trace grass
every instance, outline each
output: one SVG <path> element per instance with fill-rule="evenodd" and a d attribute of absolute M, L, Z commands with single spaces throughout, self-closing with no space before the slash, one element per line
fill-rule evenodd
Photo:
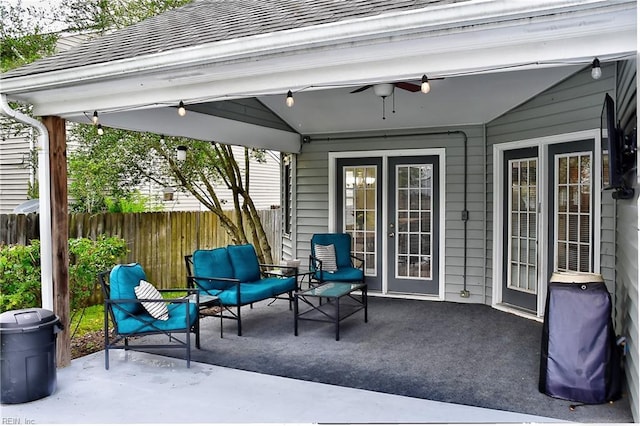
<path fill-rule="evenodd" d="M 70 327 L 72 333 L 77 329 L 75 335 L 79 337 L 91 332 L 102 330 L 104 326 L 104 308 L 102 304 L 98 305 L 86 307 L 83 315 L 80 310 L 74 315 Z"/>

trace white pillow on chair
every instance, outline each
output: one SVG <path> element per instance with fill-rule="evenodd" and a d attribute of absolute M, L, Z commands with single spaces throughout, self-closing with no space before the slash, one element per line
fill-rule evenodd
<path fill-rule="evenodd" d="M 138 299 L 162 299 L 161 293 L 150 283 L 144 280 L 140 280 L 139 285 L 133 288 Z M 169 320 L 168 310 L 166 302 L 141 302 L 143 306 L 152 317 L 161 320 Z"/>
<path fill-rule="evenodd" d="M 315 245 L 315 256 L 318 260 L 322 261 L 322 270 L 329 272 L 335 272 L 337 269 L 335 249 L 336 247 L 332 244 L 326 246 L 322 245 Z"/>

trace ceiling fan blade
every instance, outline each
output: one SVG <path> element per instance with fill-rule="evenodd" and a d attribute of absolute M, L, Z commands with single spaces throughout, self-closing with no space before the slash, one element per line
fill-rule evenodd
<path fill-rule="evenodd" d="M 421 90 L 421 86 L 412 83 L 404 82 L 399 82 L 395 83 L 396 88 L 397 87 L 411 92 L 416 92 Z"/>
<path fill-rule="evenodd" d="M 366 85 L 364 86 L 363 86 L 350 92 L 351 93 L 358 93 L 363 91 L 373 86 L 371 85 Z"/>

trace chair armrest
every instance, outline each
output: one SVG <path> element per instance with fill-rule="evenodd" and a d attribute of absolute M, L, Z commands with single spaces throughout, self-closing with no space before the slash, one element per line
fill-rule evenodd
<path fill-rule="evenodd" d="M 352 264 L 353 264 L 353 260 L 359 261 L 360 262 L 359 266 L 353 266 L 364 271 L 364 259 L 358 257 L 352 254 L 350 254 L 350 256 L 352 260 Z"/>
<path fill-rule="evenodd" d="M 235 286 L 238 297 L 238 300 L 240 300 L 240 280 L 233 278 L 209 277 L 191 276 L 187 276 L 187 280 L 188 284 L 202 292 L 206 293 L 212 296 L 216 296 L 226 289 L 215 288 L 207 290 L 200 285 L 197 280 L 203 280 L 217 282 L 223 282 L 228 283 Z"/>
<path fill-rule="evenodd" d="M 293 267 L 280 265 L 270 264 L 259 264 L 260 268 L 261 275 L 284 276 L 284 277 L 291 276 L 296 276 L 298 267 Z M 280 272 L 275 272 L 276 269 L 280 270 Z M 267 268 L 271 268 L 273 270 L 268 270 Z"/>
<path fill-rule="evenodd" d="M 309 269 L 315 271 L 321 270 L 322 268 L 322 260 L 319 259 L 312 255 L 309 255 Z"/>

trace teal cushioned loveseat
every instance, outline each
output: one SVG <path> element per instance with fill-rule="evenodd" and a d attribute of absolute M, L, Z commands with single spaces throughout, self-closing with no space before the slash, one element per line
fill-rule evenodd
<path fill-rule="evenodd" d="M 269 276 L 264 273 L 269 268 L 275 269 L 275 265 L 260 264 L 253 245 L 230 245 L 222 248 L 196 250 L 192 255 L 185 256 L 188 285 L 199 290 L 201 294 L 218 296 L 221 305 L 230 316 L 226 316 L 221 312 L 222 317 L 236 320 L 238 325 L 238 336 L 242 335 L 241 307 L 253 303 L 287 294 L 290 301 L 293 301 L 293 292 L 297 287 L 296 277 Z"/>

